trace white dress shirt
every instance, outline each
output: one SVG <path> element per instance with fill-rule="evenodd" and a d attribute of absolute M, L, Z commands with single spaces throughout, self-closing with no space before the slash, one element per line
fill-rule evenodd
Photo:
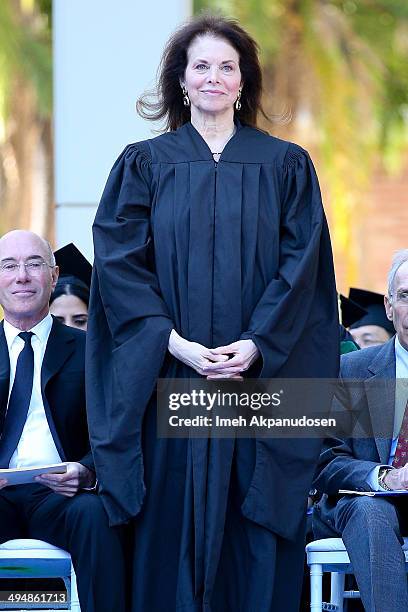
<path fill-rule="evenodd" d="M 34 334 L 31 339 L 34 356 L 33 388 L 26 421 L 17 447 L 11 458 L 9 468 L 25 468 L 62 462 L 50 430 L 44 408 L 41 390 L 41 371 L 45 352 L 52 325 L 52 315 L 48 315 L 30 330 Z M 14 380 L 18 357 L 25 343 L 18 335 L 21 331 L 5 320 L 4 325 L 4 331 L 8 348 L 10 363 L 10 375 L 9 398 Z"/>
<path fill-rule="evenodd" d="M 395 455 L 400 430 L 408 399 L 408 352 L 401 344 L 396 335 L 395 340 L 396 374 L 395 403 L 394 410 L 394 420 L 393 435 L 388 462 L 387 466 L 391 466 Z M 382 465 L 379 465 L 371 471 L 367 479 L 367 482 L 372 490 L 377 491 L 385 490 L 378 482 L 378 473 Z"/>

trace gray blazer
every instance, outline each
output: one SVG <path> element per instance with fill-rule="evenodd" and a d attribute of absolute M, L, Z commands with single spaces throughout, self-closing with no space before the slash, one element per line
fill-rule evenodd
<path fill-rule="evenodd" d="M 371 429 L 371 435 L 344 439 L 335 438 L 327 439 L 323 446 L 316 473 L 315 486 L 324 495 L 315 508 L 314 519 L 314 530 L 317 537 L 329 537 L 334 533 L 324 533 L 323 526 L 333 527 L 334 523 L 334 515 L 339 489 L 348 489 L 360 491 L 371 490 L 367 483 L 367 478 L 372 469 L 379 465 L 388 463 L 393 431 L 395 399 L 395 345 L 393 337 L 385 344 L 349 353 L 341 357 L 340 380 L 354 379 L 362 382 L 354 386 L 345 384 L 340 386 L 340 393 L 334 404 L 334 411 L 345 408 L 363 417 L 367 429 L 367 423 Z"/>

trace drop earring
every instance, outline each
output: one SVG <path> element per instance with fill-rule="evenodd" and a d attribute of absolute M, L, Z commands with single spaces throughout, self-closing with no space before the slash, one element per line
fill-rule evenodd
<path fill-rule="evenodd" d="M 190 101 L 186 87 L 183 85 L 181 86 L 182 90 L 183 98 L 183 103 L 185 107 L 189 107 L 190 105 Z"/>
<path fill-rule="evenodd" d="M 240 110 L 242 105 L 240 99 L 241 101 L 242 87 L 240 87 L 238 91 L 237 100 L 236 98 L 235 107 L 238 112 Z"/>

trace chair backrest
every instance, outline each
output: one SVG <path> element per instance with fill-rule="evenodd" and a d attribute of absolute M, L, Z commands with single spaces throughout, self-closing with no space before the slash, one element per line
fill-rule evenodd
<path fill-rule="evenodd" d="M 63 595 L 55 596 L 53 601 L 48 601 L 48 610 L 63 609 L 73 612 L 80 612 L 79 604 L 76 586 L 76 579 L 69 553 L 44 541 L 29 539 L 18 539 L 8 541 L 0 545 L 0 578 L 61 578 L 64 582 L 67 592 L 67 600 L 64 608 L 60 607 L 63 602 Z M 25 601 L 21 601 L 27 610 L 38 609 L 44 609 L 45 602 Z M 6 608 L 0 601 L 0 610 Z M 42 603 L 41 607 L 37 603 Z"/>
<path fill-rule="evenodd" d="M 307 562 L 310 567 L 310 611 L 332 610 L 343 611 L 343 604 L 345 599 L 354 599 L 360 596 L 359 591 L 351 590 L 344 590 L 344 578 L 346 573 L 353 573 L 353 569 L 344 543 L 341 538 L 327 538 L 309 542 L 306 547 L 307 558 Z M 331 590 L 330 603 L 322 602 L 322 577 L 325 572 L 331 572 Z M 407 572 L 408 570 L 408 538 L 404 538 L 404 542 L 403 549 L 405 557 Z"/>

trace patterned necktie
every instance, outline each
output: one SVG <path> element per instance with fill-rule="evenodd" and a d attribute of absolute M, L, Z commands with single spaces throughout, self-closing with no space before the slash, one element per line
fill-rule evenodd
<path fill-rule="evenodd" d="M 407 402 L 401 427 L 399 435 L 395 454 L 392 465 L 397 468 L 401 468 L 407 463 L 408 459 L 408 402 Z"/>
<path fill-rule="evenodd" d="M 10 394 L 6 416 L 3 431 L 0 440 L 0 467 L 8 469 L 10 460 L 18 444 L 26 421 L 32 393 L 34 368 L 34 355 L 31 343 L 32 332 L 20 332 L 19 337 L 23 339 L 25 344 L 18 357 L 13 386 Z"/>

